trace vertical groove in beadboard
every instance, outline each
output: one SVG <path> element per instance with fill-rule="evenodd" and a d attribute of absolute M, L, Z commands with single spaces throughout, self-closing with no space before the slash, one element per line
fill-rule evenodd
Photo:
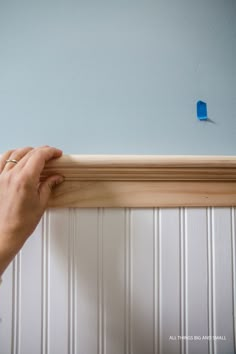
<path fill-rule="evenodd" d="M 12 354 L 16 354 L 16 330 L 17 322 L 16 318 L 17 310 L 17 291 L 16 276 L 17 270 L 16 257 L 13 262 L 12 285 L 12 326 L 11 345 L 11 352 Z"/>
<path fill-rule="evenodd" d="M 76 324 L 75 323 L 75 303 L 76 293 L 75 278 L 76 280 L 75 271 L 75 247 L 76 225 L 75 221 L 76 219 L 76 208 L 69 208 L 69 213 L 68 236 L 68 243 L 69 241 L 68 254 L 69 259 L 68 262 L 68 319 L 68 354 L 76 354 L 75 340 L 76 336 L 75 335 Z"/>
<path fill-rule="evenodd" d="M 13 304 L 12 315 L 12 354 L 20 354 L 20 313 L 21 297 L 20 299 L 21 291 L 20 292 L 21 284 L 21 252 L 19 252 L 15 257 L 15 258 L 13 262 L 13 299 L 12 306 Z"/>
<path fill-rule="evenodd" d="M 128 227 L 127 229 L 128 223 L 127 221 L 128 217 L 128 208 L 125 208 L 125 219 L 124 232 L 125 236 L 124 249 L 124 300 L 125 298 L 124 307 L 124 354 L 128 354 L 129 353 L 128 348 L 129 347 L 128 342 L 129 335 L 128 334 L 128 299 L 127 295 L 128 283 L 128 264 L 127 260 L 128 260 L 127 254 L 128 246 L 127 248 L 128 231 Z"/>
<path fill-rule="evenodd" d="M 212 216 L 211 220 L 212 224 L 211 231 L 212 229 L 212 322 L 213 336 L 215 336 L 216 332 L 216 325 L 215 321 L 216 315 L 215 296 L 215 278 L 216 274 L 215 265 L 216 264 L 215 259 L 215 215 L 215 209 L 216 208 L 212 207 Z M 212 340 L 213 344 L 213 354 L 217 353 L 216 352 L 216 340 Z"/>
<path fill-rule="evenodd" d="M 132 322 L 131 315 L 131 293 L 132 289 L 131 282 L 131 230 L 131 209 L 129 208 L 125 208 L 125 323 L 124 327 L 125 331 L 125 346 L 124 350 L 125 354 L 131 354 L 132 352 L 132 331 L 131 326 Z"/>
<path fill-rule="evenodd" d="M 77 306 L 77 302 L 76 300 L 78 297 L 77 291 L 78 287 L 77 278 L 78 280 L 78 263 L 76 257 L 77 252 L 78 248 L 78 228 L 77 226 L 79 222 L 80 214 L 80 209 L 74 209 L 75 211 L 75 219 L 74 238 L 74 321 L 73 325 L 74 325 L 73 331 L 74 339 L 74 354 L 78 353 L 77 342 L 77 332 L 78 334 L 77 327 L 77 315 L 78 311 Z"/>
<path fill-rule="evenodd" d="M 161 285 L 162 284 L 161 281 L 162 270 L 161 265 L 162 265 L 161 250 L 161 234 L 162 230 L 161 229 L 161 210 L 159 207 L 158 212 L 158 242 L 159 240 L 158 247 L 158 354 L 161 354 L 162 352 L 161 340 L 162 336 L 161 337 L 162 332 L 161 313 L 161 296 L 162 292 Z"/>
<path fill-rule="evenodd" d="M 129 312 L 130 320 L 129 318 L 130 332 L 130 354 L 134 354 L 133 351 L 133 236 L 134 238 L 133 231 L 133 221 L 132 214 L 133 216 L 132 209 L 130 209 L 129 229 L 129 267 L 130 275 L 129 273 L 130 280 L 129 297 L 129 301 L 130 305 L 129 306 L 130 310 Z"/>
<path fill-rule="evenodd" d="M 155 208 L 153 210 L 153 245 L 154 243 L 153 252 L 153 261 L 154 259 L 153 267 L 154 265 L 153 274 L 153 288 L 154 292 L 153 295 L 153 310 L 154 314 L 153 319 L 153 342 L 154 354 L 158 354 L 158 347 L 159 339 L 158 335 L 159 323 L 159 316 L 158 295 L 159 278 L 158 269 L 158 263 L 159 245 L 158 238 L 159 240 L 158 227 L 158 220 L 159 222 L 158 213 L 159 209 Z"/>
<path fill-rule="evenodd" d="M 235 210 L 236 210 L 233 206 L 231 209 L 231 233 L 232 261 L 232 287 L 233 295 L 232 293 L 233 303 L 233 327 L 234 345 L 234 351 L 236 354 L 236 270 L 235 272 L 236 266 L 236 227 Z"/>
<path fill-rule="evenodd" d="M 41 303 L 42 311 L 42 317 L 41 340 L 41 354 L 49 354 L 49 332 L 48 334 L 49 328 L 49 230 L 50 212 L 49 210 L 44 213 L 42 220 L 42 305 Z"/>
<path fill-rule="evenodd" d="M 179 254 L 180 264 L 179 271 L 180 275 L 179 280 L 180 288 L 180 313 L 179 311 L 180 334 L 181 338 L 184 334 L 183 323 L 183 256 L 182 258 L 183 253 L 183 249 L 182 230 L 182 224 L 183 213 L 182 208 L 179 208 L 179 231 L 180 236 L 179 243 Z M 183 354 L 183 344 L 184 344 L 182 340 L 179 341 L 180 347 L 180 353 Z"/>
<path fill-rule="evenodd" d="M 188 309 L 188 246 L 187 223 L 188 219 L 187 218 L 187 210 L 188 209 L 184 208 L 184 218 L 183 229 L 184 249 L 184 301 L 185 299 L 184 306 L 185 304 L 184 311 L 185 316 L 184 318 L 184 322 L 185 326 L 184 331 L 185 329 L 185 335 L 187 336 L 189 335 L 188 330 L 188 316 L 189 318 Z M 189 353 L 188 342 L 189 341 L 185 341 L 185 353 L 187 354 Z"/>
<path fill-rule="evenodd" d="M 180 215 L 180 332 L 181 337 L 183 336 L 187 336 L 186 329 L 186 320 L 185 322 L 186 316 L 186 298 L 185 294 L 186 290 L 186 269 L 185 240 L 185 208 L 181 208 L 179 209 Z M 180 350 L 181 354 L 185 354 L 186 352 L 186 341 L 184 340 L 180 340 Z"/>
<path fill-rule="evenodd" d="M 98 354 L 106 354 L 106 352 L 104 346 L 104 289 L 103 268 L 103 224 L 104 208 L 98 208 Z"/>
<path fill-rule="evenodd" d="M 207 211 L 207 260 L 208 266 L 207 264 L 208 280 L 208 330 L 208 334 L 211 338 L 213 335 L 213 278 L 212 274 L 213 270 L 213 258 L 212 251 L 213 253 L 212 240 L 212 208 L 208 206 Z M 212 340 L 208 341 L 209 354 L 213 354 L 213 349 L 214 351 Z"/>

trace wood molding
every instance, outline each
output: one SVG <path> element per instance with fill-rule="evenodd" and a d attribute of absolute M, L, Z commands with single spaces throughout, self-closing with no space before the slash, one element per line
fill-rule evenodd
<path fill-rule="evenodd" d="M 163 207 L 198 206 L 236 206 L 236 156 L 171 156 L 137 155 L 64 155 L 60 158 L 47 163 L 42 175 L 42 181 L 49 175 L 60 174 L 65 175 L 65 181 L 54 189 L 48 207 Z"/>

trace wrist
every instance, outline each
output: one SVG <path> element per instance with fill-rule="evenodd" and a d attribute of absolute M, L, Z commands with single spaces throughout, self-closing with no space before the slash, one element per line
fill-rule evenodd
<path fill-rule="evenodd" d="M 13 235 L 8 235 L 4 234 L 6 235 L 0 235 L 0 278 L 7 267 L 9 265 L 16 255 L 20 250 L 24 243 L 22 240 L 17 239 L 17 237 L 13 237 Z"/>

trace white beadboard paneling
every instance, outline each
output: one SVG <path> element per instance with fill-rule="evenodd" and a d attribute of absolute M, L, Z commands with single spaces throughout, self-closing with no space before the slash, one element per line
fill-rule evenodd
<path fill-rule="evenodd" d="M 13 275 L 12 282 L 13 286 L 12 299 L 12 332 L 11 337 L 12 345 L 12 349 L 11 349 L 13 354 L 17 354 L 21 352 L 20 338 L 21 328 L 20 316 L 21 310 L 21 252 L 19 252 L 13 261 Z"/>
<path fill-rule="evenodd" d="M 233 275 L 232 279 L 233 295 L 233 320 L 234 348 L 235 354 L 236 352 L 236 208 L 231 208 L 231 223 L 232 221 L 231 227 L 232 235 L 231 233 L 232 245 L 232 271 Z"/>
<path fill-rule="evenodd" d="M 182 336 L 180 322 L 181 311 L 180 286 L 180 210 L 176 208 L 172 208 L 170 209 L 164 209 L 160 210 L 160 216 L 159 220 L 160 224 L 159 232 L 160 242 L 160 281 L 159 285 L 160 311 L 160 334 L 159 338 L 160 342 L 159 347 L 160 353 L 167 354 L 177 354 L 181 353 L 181 346 L 184 341 L 178 341 L 178 336 Z"/>
<path fill-rule="evenodd" d="M 232 239 L 231 234 L 232 230 L 231 225 L 231 212 L 230 208 L 214 208 L 212 214 L 212 221 L 213 227 L 212 231 L 213 239 L 213 288 L 214 286 L 213 295 L 213 305 L 214 309 L 213 320 L 213 332 L 215 336 L 225 336 L 227 340 L 214 340 L 214 351 L 217 353 L 233 353 L 234 351 L 233 314 L 233 292 L 232 281 L 233 277 L 232 270 Z"/>
<path fill-rule="evenodd" d="M 132 327 L 131 316 L 132 292 L 131 271 L 132 269 L 131 264 L 132 260 L 131 239 L 131 209 L 126 207 L 125 212 L 125 249 L 124 253 L 125 265 L 125 323 L 124 327 L 125 335 L 125 345 L 124 352 L 125 354 L 132 353 Z"/>
<path fill-rule="evenodd" d="M 186 210 L 185 218 L 186 228 L 186 248 L 187 252 L 186 267 L 187 271 L 186 280 L 186 293 L 185 306 L 187 314 L 186 319 L 186 336 L 198 337 L 194 340 L 191 339 L 185 342 L 189 353 L 193 354 L 204 353 L 208 353 L 208 341 L 201 340 L 202 336 L 208 336 L 208 291 L 207 284 L 208 280 L 207 243 L 207 208 L 190 208 Z"/>
<path fill-rule="evenodd" d="M 19 353 L 30 354 L 32 353 L 32 348 L 34 348 L 34 354 L 41 354 L 41 301 L 41 296 L 42 286 L 41 282 L 42 272 L 41 262 L 42 246 L 41 238 L 40 236 L 42 232 L 42 224 L 40 223 L 32 236 L 21 250 L 20 265 L 20 309 L 19 326 L 20 330 L 19 335 L 19 340 L 20 344 Z M 32 336 L 28 334 L 32 332 Z"/>
<path fill-rule="evenodd" d="M 49 354 L 68 353 L 68 305 L 69 301 L 68 296 L 68 276 L 69 260 L 68 256 L 69 234 L 69 209 L 60 209 L 58 210 L 51 210 L 47 212 L 44 219 L 43 246 L 43 304 L 45 304 L 43 315 L 43 331 L 42 354 Z"/>
<path fill-rule="evenodd" d="M 144 352 L 147 354 L 153 353 L 153 344 L 154 340 L 153 331 L 153 302 L 154 300 L 153 289 L 154 291 L 153 282 L 153 213 L 152 209 L 133 209 L 131 216 L 131 249 L 132 253 L 131 264 L 131 281 L 132 287 L 131 310 L 132 316 L 131 320 L 132 346 L 132 352 L 138 354 L 143 354 Z"/>
<path fill-rule="evenodd" d="M 98 303 L 101 303 L 101 297 L 99 297 L 99 287 L 101 287 L 101 264 L 99 267 L 99 257 L 98 253 L 99 237 L 98 233 L 99 227 L 99 210 L 94 208 L 95 209 L 81 209 L 77 210 L 76 225 L 75 262 L 76 268 L 76 290 L 75 288 L 76 321 L 77 327 L 75 332 L 76 342 L 76 353 L 81 354 L 86 353 L 88 354 L 99 353 L 98 349 L 101 345 L 99 338 L 98 329 L 102 314 L 99 310 Z"/>
<path fill-rule="evenodd" d="M 160 343 L 161 345 L 160 338 L 160 280 L 161 276 L 160 272 L 161 268 L 160 263 L 161 259 L 160 254 L 160 208 L 154 208 L 153 211 L 153 286 L 154 290 L 153 307 L 153 314 L 154 318 L 153 325 L 153 353 L 156 354 L 160 353 Z"/>
<path fill-rule="evenodd" d="M 12 354 L 12 324 L 13 324 L 12 319 L 12 306 L 13 300 L 12 302 L 13 290 L 13 262 L 12 264 L 8 267 L 3 276 L 3 281 L 0 287 L 0 354 Z"/>
<path fill-rule="evenodd" d="M 76 254 L 77 225 L 78 214 L 76 209 L 69 209 L 69 218 L 68 223 L 69 221 L 68 240 L 69 243 L 68 248 L 68 354 L 72 354 L 76 352 L 76 330 L 77 326 L 76 315 L 76 299 L 77 283 L 76 276 L 77 272 L 76 271 L 76 262 L 77 252 Z"/>
<path fill-rule="evenodd" d="M 104 327 L 104 351 L 101 352 L 108 354 L 110 353 L 119 354 L 124 352 L 125 342 L 125 335 L 124 330 L 125 326 L 125 260 L 124 256 L 125 244 L 125 227 L 124 229 L 125 211 L 122 209 L 118 209 L 114 210 L 105 208 L 102 214 L 102 237 L 101 241 L 102 255 L 103 293 Z"/>
<path fill-rule="evenodd" d="M 114 208 L 68 209 L 49 209 L 32 236 L 7 270 L 3 276 L 3 282 L 0 288 L 0 354 L 138 354 L 217 354 L 236 353 L 235 333 L 236 329 L 236 299 L 235 208 L 173 208 L 169 209 L 155 208 Z M 215 336 L 225 336 L 227 340 L 202 339 L 202 336 Z"/>

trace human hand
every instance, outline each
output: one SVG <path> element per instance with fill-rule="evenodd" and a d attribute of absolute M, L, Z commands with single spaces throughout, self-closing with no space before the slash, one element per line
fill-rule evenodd
<path fill-rule="evenodd" d="M 29 236 L 33 233 L 45 210 L 52 190 L 56 185 L 62 182 L 64 178 L 58 175 L 49 176 L 45 181 L 40 183 L 40 177 L 46 162 L 54 158 L 59 158 L 62 154 L 62 150 L 47 146 L 43 146 L 37 148 L 27 147 L 8 151 L 1 156 L 0 161 L 0 275 L 21 248 Z M 5 162 L 10 159 L 18 161 L 18 163 L 10 162 Z"/>

